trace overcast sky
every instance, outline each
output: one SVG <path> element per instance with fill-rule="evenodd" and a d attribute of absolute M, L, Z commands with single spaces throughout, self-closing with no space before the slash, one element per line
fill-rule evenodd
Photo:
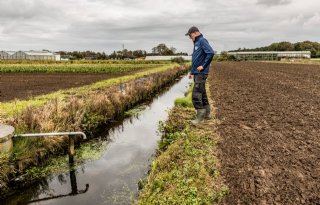
<path fill-rule="evenodd" d="M 184 36 L 190 26 L 196 25 L 217 51 L 236 49 L 240 47 L 252 48 L 268 45 L 274 42 L 283 41 L 297 42 L 307 40 L 320 41 L 320 0 L 314 0 L 57 0 L 53 1 L 43 0 L 0 0 L 0 50 L 36 50 L 47 49 L 55 51 L 64 50 L 70 51 L 75 50 L 85 51 L 83 50 L 103 51 L 110 53 L 114 50 L 122 50 L 122 43 L 128 49 L 143 49 L 151 53 L 151 48 L 161 43 L 175 47 L 179 51 L 191 53 L 193 46 L 191 40 Z"/>

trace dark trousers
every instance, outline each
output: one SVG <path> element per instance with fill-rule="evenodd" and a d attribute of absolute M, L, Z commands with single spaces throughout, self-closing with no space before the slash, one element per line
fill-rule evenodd
<path fill-rule="evenodd" d="M 205 107 L 203 106 L 209 105 L 205 87 L 206 79 L 207 79 L 207 75 L 199 74 L 195 75 L 194 76 L 194 86 L 192 94 L 192 101 L 195 108 L 196 109 L 202 109 Z"/>

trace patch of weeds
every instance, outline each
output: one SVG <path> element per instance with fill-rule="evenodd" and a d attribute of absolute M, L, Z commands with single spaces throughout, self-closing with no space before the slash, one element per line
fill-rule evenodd
<path fill-rule="evenodd" d="M 76 150 L 75 158 L 78 163 L 81 162 L 92 160 L 98 160 L 103 154 L 106 150 L 108 145 L 107 141 L 101 140 L 93 140 L 91 141 L 80 145 L 79 149 Z"/>
<path fill-rule="evenodd" d="M 81 124 L 82 131 L 89 132 L 93 130 L 98 127 L 101 122 L 105 121 L 105 116 L 101 115 L 102 114 L 92 113 L 85 113 L 82 119 Z"/>
<path fill-rule="evenodd" d="M 11 158 L 14 160 L 20 160 L 29 158 L 33 157 L 35 152 L 39 152 L 42 151 L 38 148 L 40 147 L 44 147 L 45 145 L 45 139 L 42 137 L 18 137 L 14 139 L 14 143 L 13 150 Z"/>
<path fill-rule="evenodd" d="M 175 101 L 175 106 L 189 107 L 193 107 L 192 100 L 192 92 L 194 84 L 192 83 L 190 87 L 186 93 L 185 92 L 185 97 L 179 98 L 178 97 Z"/>
<path fill-rule="evenodd" d="M 138 115 L 140 113 L 145 110 L 146 106 L 138 106 L 140 107 L 136 107 L 127 111 L 124 113 L 124 117 L 129 117 Z"/>

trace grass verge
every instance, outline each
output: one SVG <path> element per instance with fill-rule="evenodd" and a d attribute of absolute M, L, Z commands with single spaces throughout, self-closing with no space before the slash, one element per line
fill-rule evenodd
<path fill-rule="evenodd" d="M 194 117 L 194 109 L 188 107 L 176 106 L 170 112 L 168 121 L 160 126 L 163 136 L 159 143 L 159 147 L 156 159 L 152 163 L 149 176 L 139 184 L 142 189 L 139 199 L 136 203 L 140 205 L 148 204 L 215 204 L 220 202 L 229 191 L 227 187 L 225 186 L 217 168 L 216 152 L 215 148 L 218 137 L 215 128 L 218 122 L 214 119 L 208 120 L 201 124 L 196 126 L 189 125 L 189 121 Z"/>

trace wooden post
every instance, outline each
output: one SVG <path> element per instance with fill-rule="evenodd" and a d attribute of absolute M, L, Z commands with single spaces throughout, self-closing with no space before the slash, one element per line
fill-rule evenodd
<path fill-rule="evenodd" d="M 74 145 L 74 136 L 69 136 L 69 146 L 68 150 L 69 156 L 69 163 L 72 164 L 74 163 L 74 152 L 75 154 Z"/>
<path fill-rule="evenodd" d="M 75 170 L 73 170 L 73 167 L 70 171 L 70 175 L 71 189 L 71 194 L 74 195 L 78 194 L 78 192 L 77 183 Z"/>

